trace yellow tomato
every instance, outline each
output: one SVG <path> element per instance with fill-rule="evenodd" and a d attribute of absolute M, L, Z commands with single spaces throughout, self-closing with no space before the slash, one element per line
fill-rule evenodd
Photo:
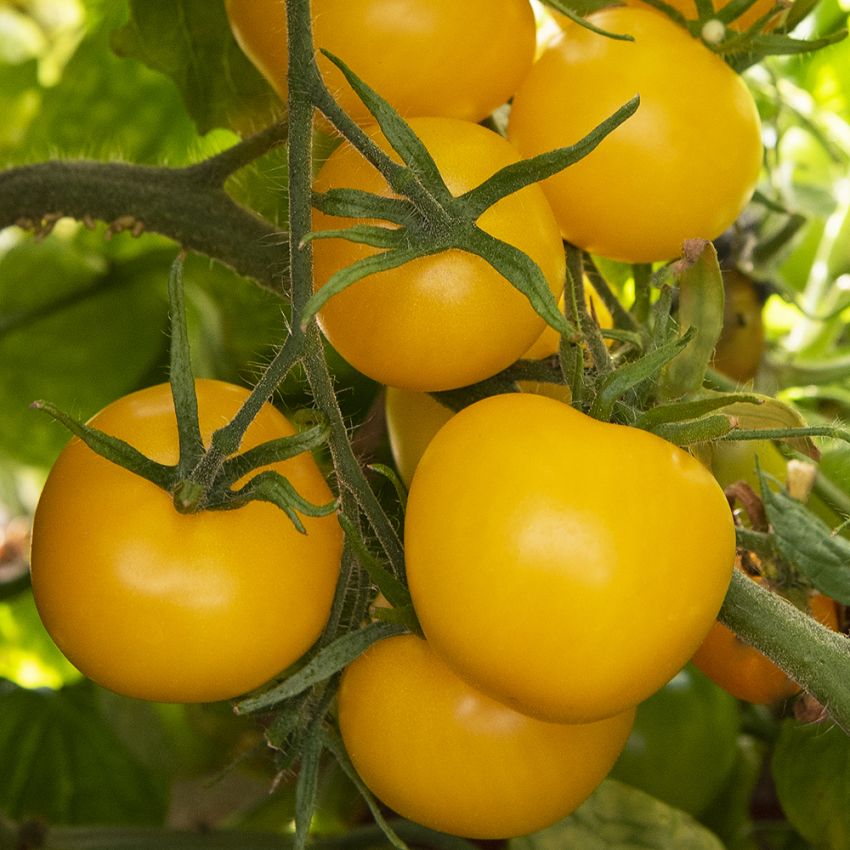
<path fill-rule="evenodd" d="M 564 28 L 563 35 L 539 59 L 514 97 L 507 135 L 526 157 L 575 143 L 636 94 L 642 99 L 638 110 L 583 159 L 542 183 L 566 239 L 587 250 L 625 262 L 649 262 L 679 256 L 685 238 L 715 238 L 733 222 L 751 197 L 761 168 L 762 152 L 759 116 L 752 96 L 740 77 L 720 58 L 664 15 L 645 9 L 612 6 L 590 16 L 593 23 L 606 30 L 635 36 L 633 42 L 610 39 L 573 24 Z"/>
<path fill-rule="evenodd" d="M 550 721 L 586 722 L 615 714 L 643 700 L 670 679 L 692 655 L 711 626 L 724 597 L 735 559 L 735 528 L 724 493 L 709 472 L 686 452 L 647 432 L 594 420 L 564 404 L 529 393 L 489 397 L 457 413 L 430 442 L 413 476 L 405 522 L 405 550 L 410 591 L 422 627 L 433 648 L 461 677 L 513 708 Z"/>
<path fill-rule="evenodd" d="M 511 97 L 533 62 L 536 35 L 533 11 L 527 0 L 314 0 L 311 5 L 315 45 L 341 58 L 353 71 L 405 116 L 443 116 L 479 121 Z M 232 30 L 242 49 L 285 101 L 287 97 L 288 61 L 286 43 L 287 32 L 284 0 L 225 0 Z M 317 58 L 324 80 L 342 107 L 358 121 L 374 120 L 339 71 L 324 55 Z"/>
<path fill-rule="evenodd" d="M 362 279 L 328 301 L 319 314 L 319 324 L 332 345 L 355 368 L 382 384 L 424 391 L 452 389 L 488 378 L 520 358 L 546 326 L 524 296 L 479 256 L 452 249 Z M 428 148 L 451 192 L 457 196 L 483 182 L 500 168 L 518 161 L 518 154 L 504 138 L 478 125 L 445 118 L 413 118 L 409 124 Z M 517 247 L 531 257 L 541 269 L 554 295 L 562 291 L 565 273 L 563 245 L 551 210 L 539 186 L 530 186 L 503 199 L 484 212 L 477 222 L 484 231 Z M 319 193 L 334 188 L 354 188 L 388 196 L 392 195 L 384 179 L 353 147 L 345 145 L 335 151 L 321 169 L 314 187 Z M 323 286 L 335 272 L 377 252 L 374 248 L 341 239 L 322 239 L 314 242 L 316 288 Z M 313 230 L 343 228 L 359 222 L 314 212 Z M 376 142 L 387 148 L 385 140 L 376 133 Z"/>
<path fill-rule="evenodd" d="M 48 477 L 35 514 L 32 541 L 32 582 L 36 605 L 48 631 L 71 662 L 99 684 L 126 695 L 158 701 L 193 702 L 227 699 L 258 686 L 297 660 L 319 636 L 329 614 L 338 574 L 343 537 L 335 517 L 302 518 L 308 534 L 299 534 L 287 517 L 270 503 L 253 502 L 239 509 L 178 514 L 168 492 L 99 456 L 75 437 L 60 455 Z M 164 384 L 124 396 L 93 417 L 92 426 L 123 439 L 154 460 L 169 465 L 177 462 L 177 428 L 170 388 Z M 213 380 L 196 381 L 202 436 L 207 443 L 213 431 L 230 421 L 249 393 L 243 388 Z M 326 503 L 333 498 L 312 456 L 301 455 L 271 467 L 287 477 L 301 495 L 315 503 Z M 248 429 L 241 449 L 295 433 L 289 421 L 271 405 L 265 405 Z"/>
<path fill-rule="evenodd" d="M 482 694 L 452 672 L 421 639 L 410 635 L 386 639 L 372 646 L 344 672 L 339 694 L 339 724 L 351 761 L 368 787 L 386 804 L 405 817 L 440 831 L 477 838 L 503 838 L 529 833 L 549 825 L 575 809 L 605 777 L 624 745 L 633 724 L 633 709 L 595 723 L 580 725 L 551 724 L 523 715 Z"/>

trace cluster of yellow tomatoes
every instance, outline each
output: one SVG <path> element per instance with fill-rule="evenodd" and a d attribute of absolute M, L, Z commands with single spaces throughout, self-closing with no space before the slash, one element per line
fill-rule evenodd
<path fill-rule="evenodd" d="M 329 301 L 318 318 L 326 337 L 355 368 L 388 387 L 388 419 L 400 470 L 410 483 L 404 531 L 407 582 L 425 639 L 409 634 L 376 643 L 344 671 L 337 714 L 348 753 L 364 781 L 382 801 L 406 817 L 447 832 L 485 838 L 523 834 L 546 826 L 572 811 L 606 775 L 629 735 L 636 705 L 665 684 L 697 651 L 719 610 L 735 561 L 735 532 L 726 497 L 711 473 L 688 454 L 647 432 L 591 419 L 560 400 L 533 391 L 487 398 L 453 415 L 423 393 L 460 387 L 492 376 L 529 352 L 542 357 L 556 349 L 539 341 L 545 326 L 526 299 L 480 257 L 452 250 L 365 278 Z M 586 158 L 543 183 L 508 196 L 481 215 L 480 228 L 531 256 L 558 297 L 565 281 L 563 239 L 612 259 L 642 263 L 675 257 L 686 237 L 714 238 L 731 224 L 753 192 L 761 162 L 760 123 L 751 95 L 736 74 L 700 42 L 655 10 L 631 5 L 603 10 L 590 18 L 595 27 L 635 38 L 617 41 L 567 21 L 560 37 L 535 60 L 535 19 L 529 0 L 313 0 L 315 42 L 338 56 L 409 119 L 452 193 L 459 196 L 519 159 L 575 143 L 637 93 L 640 109 Z M 89 677 L 118 691 L 149 699 L 189 701 L 228 698 L 260 685 L 304 655 L 325 627 L 336 585 L 343 537 L 333 517 L 307 518 L 302 536 L 270 505 L 255 502 L 237 510 L 178 515 L 166 493 L 72 441 L 53 468 L 36 514 L 32 559 L 33 586 L 41 615 L 60 647 Z M 92 420 L 96 427 L 125 439 L 160 464 L 177 462 L 177 435 L 170 392 L 162 385 L 120 399 Z M 283 0 L 226 0 L 232 26 L 240 44 L 282 95 L 287 91 Z M 382 176 L 345 142 L 322 165 L 314 189 L 351 188 L 392 196 Z M 246 391 L 213 381 L 197 381 L 203 439 L 234 415 Z M 342 239 L 315 242 L 315 285 L 377 249 Z M 332 497 L 313 460 L 302 455 L 278 466 L 300 494 L 318 504 Z M 292 433 L 290 424 L 268 404 L 252 424 L 241 449 Z M 351 116 L 365 124 L 370 115 L 324 56 L 318 60 L 328 86 Z M 442 426 L 405 447 L 402 421 L 428 418 L 430 404 Z M 477 124 L 512 98 L 507 138 Z M 315 231 L 356 224 L 315 212 Z M 366 131 L 389 153 L 387 142 L 373 126 Z M 611 322 L 597 302 L 592 312 L 602 324 Z M 98 600 L 96 610 L 67 600 Z"/>

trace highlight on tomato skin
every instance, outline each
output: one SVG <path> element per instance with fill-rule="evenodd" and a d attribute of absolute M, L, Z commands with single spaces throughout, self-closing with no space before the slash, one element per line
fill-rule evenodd
<path fill-rule="evenodd" d="M 728 502 L 710 472 L 686 452 L 645 431 L 595 420 L 560 402 L 533 394 L 517 393 L 486 398 L 460 411 L 441 428 L 421 457 L 410 488 L 405 521 L 405 551 L 410 592 L 426 639 L 453 670 L 489 695 L 518 710 L 552 722 L 589 722 L 632 707 L 663 686 L 692 656 L 713 623 L 728 587 L 735 558 L 735 528 Z"/>
<path fill-rule="evenodd" d="M 509 100 L 533 63 L 536 36 L 534 14 L 527 0 L 313 0 L 311 9 L 315 44 L 340 58 L 406 117 L 449 117 L 478 122 Z M 286 14 L 283 0 L 226 0 L 226 8 L 232 31 L 241 48 L 285 103 L 287 96 Z M 321 54 L 317 59 L 323 78 L 340 105 L 359 123 L 372 123 L 374 119 L 335 66 Z"/>
<path fill-rule="evenodd" d="M 554 724 L 531 718 L 485 696 L 453 672 L 421 638 L 407 634 L 377 642 L 344 671 L 339 693 L 339 724 L 345 746 L 360 777 L 381 801 L 403 816 L 436 830 L 471 838 L 496 839 L 526 834 L 546 827 L 572 812 L 602 781 L 619 754 L 632 728 L 633 708 L 600 722 L 580 725 Z"/>
<path fill-rule="evenodd" d="M 282 511 L 269 503 L 252 502 L 238 509 L 181 514 L 175 510 L 170 493 L 101 457 L 75 437 L 59 456 L 46 481 L 34 518 L 31 565 L 33 594 L 44 625 L 68 659 L 95 682 L 124 695 L 163 702 L 207 702 L 231 698 L 259 686 L 299 659 L 319 637 L 329 615 L 339 570 L 343 536 L 335 516 L 302 518 L 308 533 L 300 534 Z M 91 425 L 125 440 L 158 463 L 174 464 L 178 456 L 177 431 L 170 386 L 162 384 L 121 397 L 92 418 Z M 248 396 L 248 389 L 218 381 L 196 380 L 202 436 L 207 444 L 214 430 L 228 422 Z M 325 504 L 334 498 L 312 456 L 302 454 L 271 467 L 286 477 L 299 493 L 314 504 Z M 293 434 L 295 429 L 278 410 L 266 403 L 246 432 L 241 449 Z"/>

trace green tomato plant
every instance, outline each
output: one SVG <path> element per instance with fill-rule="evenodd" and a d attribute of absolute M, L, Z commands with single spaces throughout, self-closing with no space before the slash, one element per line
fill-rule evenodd
<path fill-rule="evenodd" d="M 828 389 L 848 375 L 846 362 L 823 362 L 830 344 L 844 344 L 839 319 L 847 304 L 820 276 L 794 281 L 788 244 L 797 220 L 773 197 L 757 195 L 761 230 L 737 254 L 738 265 L 785 270 L 785 294 L 807 307 L 809 325 L 792 333 L 803 362 L 783 364 L 768 351 L 759 369 L 773 379 L 742 388 L 710 366 L 724 322 L 723 278 L 714 245 L 704 239 L 688 240 L 681 260 L 657 265 L 612 263 L 567 244 L 563 311 L 539 268 L 527 255 L 478 224 L 495 204 L 580 162 L 641 108 L 638 97 L 625 101 L 583 138 L 561 148 L 504 166 L 472 188 L 453 194 L 425 145 L 390 104 L 339 57 L 325 53 L 380 128 L 388 147 L 383 147 L 340 107 L 323 79 L 315 54 L 310 0 L 286 0 L 288 74 L 286 117 L 199 161 L 179 167 L 61 159 L 15 166 L 0 172 L 0 227 L 15 225 L 45 238 L 62 218 L 108 223 L 109 233 L 160 234 L 186 251 L 211 258 L 254 280 L 286 306 L 288 328 L 236 415 L 216 429 L 206 444 L 200 439 L 191 354 L 191 333 L 182 284 L 182 256 L 174 265 L 169 293 L 171 311 L 170 382 L 177 416 L 178 454 L 171 464 L 154 460 L 45 402 L 38 404 L 97 453 L 163 490 L 181 515 L 241 509 L 246 502 L 271 502 L 299 529 L 303 517 L 337 512 L 345 537 L 336 591 L 322 634 L 302 660 L 268 686 L 237 701 L 236 713 L 259 716 L 280 775 L 295 769 L 293 846 L 308 846 L 330 753 L 342 773 L 362 794 L 380 829 L 363 832 L 363 847 L 379 842 L 461 848 L 471 846 L 403 820 L 391 821 L 352 767 L 335 722 L 334 703 L 343 671 L 377 641 L 420 629 L 406 583 L 404 547 L 397 525 L 406 491 L 391 470 L 380 469 L 394 486 L 383 489 L 358 456 L 316 318 L 328 301 L 368 277 L 448 251 L 472 255 L 499 273 L 561 337 L 558 353 L 540 361 L 523 360 L 472 386 L 435 392 L 436 399 L 455 412 L 491 395 L 517 391 L 520 380 L 569 387 L 572 406 L 593 418 L 649 432 L 701 457 L 712 443 L 773 440 L 785 453 L 811 464 L 819 455 L 814 439 L 850 443 L 848 428 L 824 413 L 824 402 L 836 402 L 846 419 L 847 397 Z M 834 725 L 850 736 L 850 652 L 846 635 L 824 629 L 787 602 L 735 571 L 718 619 L 764 652 L 818 701 Z M 761 470 L 748 486 L 728 489 L 727 496 L 745 506 L 736 519 L 737 546 L 755 553 L 793 592 L 814 588 L 850 606 L 849 544 L 784 490 L 772 490 Z M 320 145 L 314 124 L 316 114 L 381 174 L 393 197 L 342 188 L 314 193 L 313 176 Z M 291 437 L 240 453 L 241 440 L 268 398 L 301 375 L 310 389 L 312 424 Z M 703 42 L 738 68 L 838 41 L 837 33 L 805 44 L 781 32 L 706 30 L 706 9 L 697 3 Z M 287 231 L 234 198 L 234 177 L 281 148 L 285 149 Z M 334 504 L 311 505 L 280 475 L 264 471 L 270 464 L 310 450 L 326 452 L 338 495 Z M 652 808 L 614 781 L 553 833 L 555 843 L 603 833 L 605 806 Z M 313 256 L 315 241 L 333 237 L 378 250 L 333 274 L 323 287 L 314 291 Z M 829 478 L 813 487 L 838 516 L 848 511 L 849 488 Z M 613 329 L 601 331 L 583 295 L 587 278 L 613 316 Z M 314 231 L 313 208 L 328 215 L 369 220 L 345 230 Z M 815 374 L 823 393 L 763 392 Z M 843 272 L 835 234 L 813 252 L 830 258 L 832 280 Z M 701 813 L 709 801 L 671 795 L 675 804 Z M 770 230 L 785 254 L 754 253 L 753 240 L 764 249 Z M 126 50 L 139 33 L 126 28 L 115 42 Z M 9 327 L 24 327 L 31 317 L 13 314 Z M 826 323 L 811 311 L 828 300 Z M 669 790 L 634 781 L 663 799 Z M 575 18 L 577 11 L 561 1 L 551 5 Z M 372 607 L 377 589 L 389 605 Z M 650 3 L 677 20 L 667 3 Z M 793 740 L 783 734 L 785 762 Z M 830 212 L 839 226 L 845 206 Z M 247 127 L 244 111 L 230 121 Z M 722 773 L 732 774 L 731 754 Z"/>

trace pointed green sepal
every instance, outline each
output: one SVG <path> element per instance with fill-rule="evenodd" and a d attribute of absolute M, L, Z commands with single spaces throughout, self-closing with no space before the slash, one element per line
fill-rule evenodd
<path fill-rule="evenodd" d="M 608 135 L 636 112 L 640 102 L 639 96 L 635 96 L 576 143 L 505 166 L 478 186 L 462 195 L 458 199 L 473 218 L 477 219 L 485 210 L 501 199 L 527 186 L 546 179 L 577 162 L 595 149 Z"/>
<path fill-rule="evenodd" d="M 735 426 L 734 420 L 721 414 L 716 414 L 703 417 L 696 420 L 659 423 L 650 430 L 657 436 L 678 446 L 685 446 L 713 441 L 727 435 L 734 430 Z"/>
<path fill-rule="evenodd" d="M 361 190 L 346 188 L 333 188 L 323 193 L 313 193 L 312 204 L 317 210 L 331 216 L 361 219 L 380 219 L 404 226 L 418 218 L 415 209 L 409 200 L 401 198 L 391 198 Z"/>
<path fill-rule="evenodd" d="M 301 318 L 301 326 L 303 330 L 330 298 L 367 276 L 399 267 L 428 253 L 421 248 L 397 248 L 361 258 L 354 263 L 334 273 L 326 283 L 308 300 Z"/>
<path fill-rule="evenodd" d="M 316 425 L 293 435 L 265 442 L 227 460 L 222 466 L 218 482 L 226 486 L 231 485 L 252 471 L 258 468 L 285 461 L 302 453 L 314 451 L 326 443 L 330 433 L 330 423 L 324 415 L 320 414 L 321 419 Z"/>
<path fill-rule="evenodd" d="M 539 266 L 527 255 L 514 246 L 492 236 L 475 225 L 457 241 L 456 247 L 480 257 L 486 261 L 512 285 L 526 296 L 534 310 L 557 332 L 575 342 L 579 337 L 577 329 L 568 321 L 558 308 L 557 300 Z"/>
<path fill-rule="evenodd" d="M 693 329 L 689 329 L 684 335 L 669 342 L 609 374 L 601 381 L 597 395 L 591 407 L 590 416 L 606 421 L 610 419 L 614 405 L 625 393 L 657 375 L 659 369 L 672 360 L 690 341 L 694 334 Z"/>
<path fill-rule="evenodd" d="M 298 531 L 303 534 L 307 533 L 299 514 L 311 517 L 319 517 L 331 515 L 337 508 L 336 501 L 321 505 L 316 505 L 301 497 L 290 482 L 285 477 L 274 471 L 264 471 L 256 475 L 243 487 L 218 501 L 209 503 L 208 509 L 236 509 L 251 501 L 268 501 L 284 511 Z"/>
<path fill-rule="evenodd" d="M 187 477 L 203 456 L 205 449 L 201 435 L 194 375 L 192 371 L 185 305 L 183 279 L 183 256 L 182 252 L 172 265 L 168 283 L 168 292 L 170 311 L 170 360 L 169 379 L 176 413 L 179 451 L 178 470 L 179 477 Z"/>
<path fill-rule="evenodd" d="M 544 0 L 545 3 L 575 23 L 599 35 L 616 40 L 634 41 L 634 37 L 630 35 L 613 33 L 600 28 L 584 17 L 609 6 L 620 4 L 614 0 L 571 0 L 570 4 L 562 0 Z"/>
<path fill-rule="evenodd" d="M 63 425 L 97 454 L 158 486 L 167 492 L 174 486 L 177 476 L 175 467 L 162 464 L 150 459 L 126 442 L 88 425 L 80 422 L 47 401 L 36 401 L 30 407 L 44 412 Z"/>
<path fill-rule="evenodd" d="M 407 501 L 407 490 L 404 484 L 395 470 L 385 464 L 377 463 L 367 465 L 368 469 L 377 473 L 389 481 L 393 487 L 400 504 L 404 509 Z"/>
<path fill-rule="evenodd" d="M 344 239 L 348 241 L 383 249 L 394 249 L 402 247 L 408 238 L 406 231 L 399 229 L 392 229 L 377 225 L 356 225 L 346 228 L 317 231 L 313 231 L 305 235 L 302 241 L 301 245 L 320 239 Z"/>
<path fill-rule="evenodd" d="M 300 756 L 300 762 L 295 787 L 295 831 L 292 850 L 305 850 L 310 837 L 309 832 L 317 802 L 322 751 L 323 747 L 317 723 L 304 742 Z"/>
<path fill-rule="evenodd" d="M 384 136 L 410 170 L 406 175 L 402 175 L 402 179 L 413 177 L 441 204 L 451 201 L 452 196 L 442 177 L 436 164 L 424 145 L 394 108 L 373 89 L 362 80 L 340 59 L 326 50 L 321 51 L 341 71 L 358 96 L 375 118 Z M 400 194 L 404 194 L 404 186 L 392 185 L 393 189 Z"/>

